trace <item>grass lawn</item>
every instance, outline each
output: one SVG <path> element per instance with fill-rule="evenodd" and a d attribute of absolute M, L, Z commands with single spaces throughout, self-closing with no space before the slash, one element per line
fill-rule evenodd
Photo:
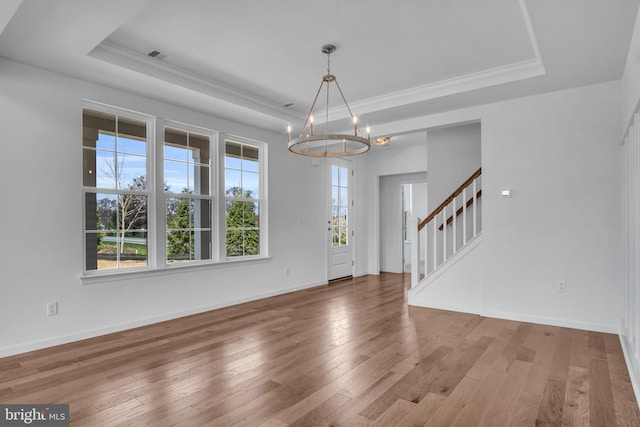
<path fill-rule="evenodd" d="M 144 244 L 131 243 L 125 242 L 124 247 L 124 254 L 130 254 L 147 255 L 147 246 Z M 112 254 L 116 253 L 116 242 L 106 242 L 102 241 L 99 253 Z"/>

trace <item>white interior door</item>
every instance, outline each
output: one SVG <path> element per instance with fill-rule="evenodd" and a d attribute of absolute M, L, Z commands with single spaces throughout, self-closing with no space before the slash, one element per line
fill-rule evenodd
<path fill-rule="evenodd" d="M 328 196 L 327 200 L 328 212 L 327 228 L 328 272 L 328 280 L 333 280 L 353 275 L 353 234 L 351 217 L 353 205 L 352 190 L 352 171 L 350 162 L 343 159 L 332 159 L 327 163 L 329 168 Z"/>

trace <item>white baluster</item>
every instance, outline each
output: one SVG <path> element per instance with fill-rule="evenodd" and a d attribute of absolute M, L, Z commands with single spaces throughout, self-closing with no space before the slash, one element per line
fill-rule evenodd
<path fill-rule="evenodd" d="M 429 256 L 430 252 L 428 249 L 430 241 L 429 242 L 428 229 L 428 224 L 426 224 L 423 228 L 424 237 L 423 242 L 424 240 L 424 250 L 425 254 L 424 259 L 424 270 L 425 278 L 428 274 L 428 259 L 429 261 L 428 254 Z"/>
<path fill-rule="evenodd" d="M 462 223 L 463 227 L 462 231 L 463 235 L 462 240 L 462 246 L 465 246 L 467 242 L 467 206 L 466 202 L 467 198 L 466 193 L 467 195 L 466 188 L 468 187 L 465 187 L 462 192 Z"/>
<path fill-rule="evenodd" d="M 447 236 L 446 215 L 446 210 L 447 212 L 446 206 L 445 206 L 442 211 L 442 215 L 443 221 L 442 220 L 443 234 L 443 264 L 447 259 Z"/>
<path fill-rule="evenodd" d="M 432 219 L 433 227 L 433 269 L 434 271 L 437 267 L 437 218 L 436 216 Z"/>
<path fill-rule="evenodd" d="M 477 230 L 477 193 L 476 186 L 477 178 L 473 180 L 472 188 L 473 194 L 473 196 L 472 194 L 473 200 L 472 205 L 473 217 L 472 238 L 476 236 Z"/>
<path fill-rule="evenodd" d="M 417 218 L 417 222 L 415 227 L 411 227 L 411 234 L 410 238 L 412 243 L 411 258 L 411 288 L 415 287 L 418 283 L 420 279 L 420 268 L 419 264 L 420 256 L 420 229 L 419 231 L 420 218 Z"/>
<path fill-rule="evenodd" d="M 452 201 L 452 255 L 456 253 L 457 251 L 457 238 L 456 219 L 457 215 L 456 202 L 456 198 L 458 197 L 454 197 Z"/>

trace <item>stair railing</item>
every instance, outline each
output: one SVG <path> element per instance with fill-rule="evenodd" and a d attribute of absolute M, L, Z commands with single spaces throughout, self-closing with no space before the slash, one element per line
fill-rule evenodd
<path fill-rule="evenodd" d="M 435 209 L 424 219 L 417 219 L 417 232 L 415 236 L 416 248 L 412 261 L 412 286 L 434 271 L 452 256 L 469 243 L 481 230 L 481 211 L 479 203 L 482 194 L 481 187 L 481 167 L 455 190 Z"/>

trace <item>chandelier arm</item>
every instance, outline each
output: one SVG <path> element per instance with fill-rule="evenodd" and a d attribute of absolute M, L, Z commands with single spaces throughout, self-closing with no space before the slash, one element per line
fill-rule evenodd
<path fill-rule="evenodd" d="M 336 78 L 334 78 L 334 81 L 342 98 L 347 109 L 352 119 L 354 118 L 354 116 L 349 106 Z M 359 128 L 357 123 L 355 123 L 355 127 L 359 132 Z"/>
<path fill-rule="evenodd" d="M 308 124 L 314 108 L 319 95 L 325 82 L 324 80 L 323 80 L 316 94 L 308 113 L 305 119 L 305 121 L 299 135 L 299 138 L 302 138 L 304 131 L 306 128 L 307 124 Z"/>
<path fill-rule="evenodd" d="M 330 99 L 329 95 L 330 89 L 330 82 L 327 82 L 326 96 L 325 117 L 325 133 L 329 135 L 329 103 Z M 330 76 L 330 73 L 328 72 L 327 76 Z M 330 54 L 328 54 L 329 58 Z M 323 82 L 325 81 L 323 78 Z M 328 69 L 329 71 L 329 66 Z"/>

